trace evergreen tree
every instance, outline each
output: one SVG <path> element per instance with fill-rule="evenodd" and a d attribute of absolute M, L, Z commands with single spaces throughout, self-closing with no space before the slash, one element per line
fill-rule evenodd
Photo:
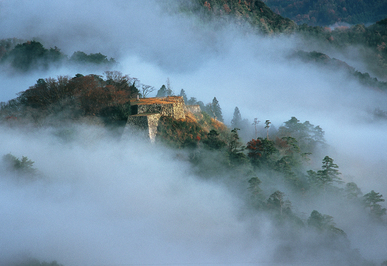
<path fill-rule="evenodd" d="M 197 99 L 195 97 L 191 97 L 186 103 L 186 104 L 191 105 L 193 105 L 198 104 Z"/>
<path fill-rule="evenodd" d="M 184 89 L 181 89 L 179 96 L 183 97 L 184 103 L 187 104 L 188 104 L 188 99 Z"/>
<path fill-rule="evenodd" d="M 242 144 L 239 139 L 240 139 L 238 133 L 239 128 L 234 128 L 231 132 L 230 140 L 228 144 L 228 152 L 231 163 L 232 164 L 236 164 L 236 165 L 244 163 L 246 160 L 246 156 L 243 152 L 245 148 Z"/>
<path fill-rule="evenodd" d="M 273 193 L 272 193 L 267 201 L 267 205 L 269 209 L 279 213 L 280 216 L 282 216 L 284 212 L 291 212 L 291 204 L 289 200 L 285 200 L 285 194 L 282 192 L 278 190 Z"/>
<path fill-rule="evenodd" d="M 358 197 L 362 195 L 362 193 L 359 187 L 353 182 L 351 182 L 346 184 L 345 189 L 346 198 L 350 200 L 354 200 L 360 198 Z"/>
<path fill-rule="evenodd" d="M 338 183 L 342 183 L 342 179 L 338 176 L 341 174 L 338 170 L 338 165 L 333 163 L 333 159 L 328 156 L 325 156 L 322 162 L 323 163 L 322 168 L 322 170 L 318 170 L 317 172 L 310 170 L 307 172 L 309 177 L 309 179 L 312 185 L 314 185 L 322 187 L 325 189 L 327 185 L 331 185 L 335 182 Z"/>
<path fill-rule="evenodd" d="M 223 122 L 224 122 L 222 114 L 222 111 L 218 101 L 216 98 L 217 97 L 214 97 L 211 105 L 211 109 L 214 116 L 218 121 Z"/>
<path fill-rule="evenodd" d="M 271 124 L 270 120 L 266 120 L 265 123 L 265 129 L 267 129 L 267 139 L 269 139 L 269 134 L 268 136 L 269 132 L 270 124 Z"/>
<path fill-rule="evenodd" d="M 238 107 L 235 107 L 233 117 L 231 121 L 231 127 L 234 128 L 240 128 L 241 126 L 242 118 Z"/>
<path fill-rule="evenodd" d="M 168 96 L 167 93 L 167 89 L 165 85 L 161 85 L 163 86 L 157 91 L 157 93 L 156 97 L 164 97 Z"/>
<path fill-rule="evenodd" d="M 364 203 L 366 207 L 370 209 L 370 212 L 373 217 L 379 219 L 384 215 L 386 215 L 386 208 L 383 208 L 379 203 L 379 202 L 383 202 L 385 201 L 380 193 L 376 193 L 373 189 L 372 191 L 364 195 L 363 200 Z"/>
<path fill-rule="evenodd" d="M 217 150 L 223 148 L 225 145 L 226 147 L 226 142 L 220 139 L 219 137 L 219 133 L 215 130 L 212 129 L 207 135 L 207 140 L 204 140 L 203 143 L 211 150 Z"/>
<path fill-rule="evenodd" d="M 337 169 L 339 168 L 338 165 L 333 163 L 333 159 L 328 156 L 325 156 L 322 162 L 323 162 L 322 168 L 323 170 L 318 171 L 319 178 L 322 183 L 325 184 L 332 184 L 333 182 L 342 183 L 341 178 L 338 176 L 341 174 Z"/>
<path fill-rule="evenodd" d="M 331 233 L 335 235 L 339 235 L 346 236 L 345 232 L 339 228 L 335 227 L 335 223 L 333 221 L 333 217 L 331 216 L 322 214 L 315 210 L 313 210 L 310 216 L 307 221 L 309 227 L 315 228 L 316 229 L 321 232 L 326 231 Z"/>

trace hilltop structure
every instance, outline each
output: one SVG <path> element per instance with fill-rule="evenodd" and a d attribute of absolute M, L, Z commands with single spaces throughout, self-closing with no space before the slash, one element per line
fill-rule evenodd
<path fill-rule="evenodd" d="M 185 119 L 185 111 L 188 110 L 184 102 L 183 97 L 179 96 L 169 96 L 160 98 L 158 97 L 151 98 L 131 99 L 130 102 L 131 114 L 128 118 L 126 126 L 127 130 L 129 127 L 144 130 L 149 137 L 152 142 L 154 142 L 157 133 L 157 129 L 159 122 L 161 116 L 165 116 L 172 117 L 175 119 Z"/>

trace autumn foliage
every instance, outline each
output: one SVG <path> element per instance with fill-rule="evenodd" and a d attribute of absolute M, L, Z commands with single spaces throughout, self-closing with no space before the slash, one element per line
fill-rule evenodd
<path fill-rule="evenodd" d="M 11 103 L 11 102 L 2 106 L 2 111 L 9 116 L 21 117 L 30 116 L 40 116 L 40 118 L 50 115 L 54 115 L 60 112 L 66 111 L 69 117 L 86 116 L 93 116 L 108 117 L 114 120 L 119 120 L 126 119 L 129 114 L 130 97 L 134 97 L 138 94 L 138 90 L 133 79 L 118 72 L 105 72 L 105 78 L 97 75 L 89 75 L 85 76 L 78 74 L 72 78 L 65 76 L 60 76 L 56 78 L 39 79 L 36 84 L 25 91 L 19 93 L 19 97 Z"/>

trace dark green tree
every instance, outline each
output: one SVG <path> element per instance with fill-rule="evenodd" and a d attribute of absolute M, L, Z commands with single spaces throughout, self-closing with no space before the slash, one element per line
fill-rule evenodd
<path fill-rule="evenodd" d="M 245 153 L 244 155 L 244 151 L 245 147 L 242 144 L 239 137 L 238 133 L 239 129 L 237 128 L 233 128 L 235 129 L 231 130 L 231 135 L 228 144 L 228 152 L 230 161 L 232 165 L 239 164 L 243 164 L 246 160 L 247 159 Z"/>
<path fill-rule="evenodd" d="M 383 217 L 382 216 L 386 215 L 386 208 L 384 208 L 378 203 L 386 201 L 381 197 L 383 197 L 380 193 L 376 193 L 373 189 L 372 191 L 368 193 L 363 196 L 363 201 L 366 208 L 369 208 L 371 216 L 377 219 L 381 219 Z"/>
<path fill-rule="evenodd" d="M 325 156 L 322 162 L 322 170 L 318 170 L 317 172 L 310 170 L 307 172 L 311 184 L 316 186 L 321 187 L 325 190 L 328 185 L 331 185 L 336 182 L 337 183 L 343 183 L 339 175 L 342 174 L 338 171 L 338 167 L 339 168 L 337 164 L 333 163 L 333 159 L 328 156 Z"/>
<path fill-rule="evenodd" d="M 269 132 L 270 124 L 271 124 L 270 120 L 266 120 L 265 123 L 265 128 L 267 131 L 267 139 L 269 139 Z"/>
<path fill-rule="evenodd" d="M 350 200 L 355 200 L 359 198 L 362 194 L 361 190 L 357 185 L 357 184 L 353 182 L 350 182 L 346 184 L 345 189 L 344 188 L 346 198 Z"/>
<path fill-rule="evenodd" d="M 226 142 L 220 139 L 219 136 L 220 135 L 217 131 L 212 129 L 207 135 L 207 139 L 202 142 L 211 150 L 218 150 L 226 146 Z"/>
<path fill-rule="evenodd" d="M 284 123 L 284 126 L 279 127 L 279 137 L 292 137 L 296 139 L 300 148 L 302 153 L 313 153 L 317 147 L 325 144 L 324 132 L 321 127 L 312 125 L 309 121 L 305 121 L 304 123 L 300 123 L 300 122 L 296 117 L 292 117 L 292 118 Z"/>
<path fill-rule="evenodd" d="M 285 212 L 290 213 L 291 213 L 291 203 L 289 200 L 285 200 L 285 193 L 282 192 L 278 190 L 273 193 L 270 196 L 267 201 L 267 208 L 268 206 L 269 210 L 272 210 L 276 212 L 282 217 Z"/>
<path fill-rule="evenodd" d="M 114 59 L 113 58 L 107 59 L 107 56 L 100 53 L 93 53 L 87 54 L 81 51 L 78 51 L 73 53 L 69 60 L 70 62 L 78 64 L 86 64 L 105 65 L 114 64 L 116 63 Z"/>
<path fill-rule="evenodd" d="M 2 160 L 5 167 L 8 171 L 15 172 L 19 174 L 23 174 L 34 175 L 36 174 L 36 170 L 33 166 L 34 162 L 24 156 L 20 159 L 10 153 L 3 156 Z"/>
<path fill-rule="evenodd" d="M 330 233 L 334 235 L 346 236 L 345 232 L 339 228 L 335 227 L 335 223 L 333 221 L 333 217 L 331 216 L 322 214 L 315 210 L 313 210 L 310 216 L 307 221 L 308 226 L 315 229 L 320 232 L 326 232 Z"/>
<path fill-rule="evenodd" d="M 188 104 L 188 99 L 184 89 L 181 89 L 179 96 L 183 97 L 184 103 L 187 104 Z"/>
<path fill-rule="evenodd" d="M 266 204 L 265 205 L 265 200 L 264 196 L 260 187 L 261 181 L 258 177 L 253 177 L 248 180 L 249 185 L 248 188 L 248 189 L 250 193 L 250 198 L 252 206 L 259 209 L 264 208 Z"/>
<path fill-rule="evenodd" d="M 191 105 L 199 104 L 197 103 L 197 99 L 195 97 L 191 97 L 188 101 L 187 103 L 186 101 L 186 104 Z"/>
<path fill-rule="evenodd" d="M 223 122 L 222 110 L 217 99 L 215 98 L 217 97 L 214 97 L 211 104 L 211 110 L 213 115 L 218 121 Z"/>
<path fill-rule="evenodd" d="M 38 69 L 40 68 L 47 69 L 51 63 L 58 63 L 67 57 L 62 54 L 58 48 L 54 48 L 48 49 L 44 48 L 40 42 L 34 41 L 29 41 L 21 44 L 18 44 L 8 53 L 2 58 L 2 62 L 9 62 L 14 69 L 25 72 L 29 71 L 33 69 Z"/>
<path fill-rule="evenodd" d="M 331 184 L 334 182 L 338 183 L 342 183 L 342 179 L 338 176 L 341 174 L 338 170 L 338 165 L 333 162 L 334 160 L 328 156 L 325 156 L 322 162 L 322 170 L 318 171 L 318 175 L 320 180 L 324 185 L 327 184 Z"/>
<path fill-rule="evenodd" d="M 248 150 L 248 156 L 250 159 L 251 163 L 255 166 L 259 167 L 264 166 L 271 166 L 272 162 L 272 155 L 278 151 L 275 146 L 273 141 L 270 140 L 266 138 L 265 139 L 261 138 L 257 138 L 259 139 L 253 139 L 247 143 L 246 149 Z"/>

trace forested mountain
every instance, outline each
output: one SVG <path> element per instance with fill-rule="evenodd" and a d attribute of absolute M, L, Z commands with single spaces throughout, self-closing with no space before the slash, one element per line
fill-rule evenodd
<path fill-rule="evenodd" d="M 301 34 L 301 38 L 304 38 L 306 42 L 311 39 L 315 42 L 319 43 L 319 49 L 323 47 L 331 49 L 338 49 L 342 54 L 352 46 L 358 46 L 367 47 L 367 49 L 360 49 L 357 57 L 366 63 L 372 72 L 371 75 L 376 76 L 384 80 L 387 76 L 387 52 L 386 48 L 387 36 L 387 28 L 386 19 L 387 15 L 378 14 L 378 20 L 375 24 L 368 26 L 361 25 L 337 27 L 333 30 L 329 28 L 310 23 L 297 26 L 292 20 L 287 19 L 285 14 L 278 15 L 268 8 L 269 3 L 260 1 L 244 1 L 234 0 L 228 1 L 224 0 L 202 1 L 194 1 L 202 7 L 193 10 L 199 9 L 202 14 L 209 15 L 213 15 L 226 21 L 231 18 L 248 23 L 261 33 L 265 34 L 284 33 Z M 302 5 L 303 1 L 296 4 L 289 4 L 289 6 L 295 6 Z M 387 10 L 387 8 L 376 8 L 377 12 L 383 12 L 380 10 Z M 387 3 L 382 2 L 378 2 L 379 5 L 386 5 Z M 321 14 L 322 17 L 329 18 L 325 14 Z M 360 0 L 359 5 L 366 4 Z M 364 7 L 356 7 L 361 11 Z M 320 49 L 315 51 L 325 53 Z M 328 7 L 324 3 L 324 10 Z M 346 2 L 340 2 L 342 5 Z M 367 19 L 361 22 L 367 22 Z M 310 10 L 307 6 L 305 9 Z"/>
<path fill-rule="evenodd" d="M 0 103 L 0 193 L 1 197 L 0 264 L 15 266 L 125 265 L 248 265 L 387 265 L 385 249 L 387 220 L 385 175 L 387 158 L 385 153 L 387 122 L 387 18 L 373 24 L 331 28 L 319 26 L 324 21 L 370 18 L 380 15 L 365 3 L 327 3 L 301 1 L 285 6 L 285 1 L 222 0 L 140 1 L 100 1 L 94 6 L 70 0 L 70 13 L 63 12 L 65 5 L 37 0 L 38 8 L 24 11 L 22 3 L 0 2 L 13 16 L 0 17 L 0 60 L 1 93 L 6 90 L 17 91 L 16 96 Z M 130 104 L 151 96 L 156 111 L 159 98 L 181 96 L 185 119 L 154 112 L 138 113 L 138 106 Z M 134 116 L 148 123 L 156 113 L 157 121 L 155 143 L 149 140 L 141 129 L 127 123 L 129 117 Z M 25 34 L 25 23 L 11 36 L 4 36 L 2 25 L 15 23 L 30 12 L 35 12 L 27 21 L 35 21 Z M 285 17 L 285 11 L 311 21 L 308 25 Z M 30 32 L 40 32 L 39 38 L 30 38 Z M 25 78 L 29 83 L 23 87 L 17 82 Z M 371 2 L 381 10 L 384 3 Z M 42 7 L 48 8 L 44 16 L 40 16 Z M 112 54 L 119 55 L 117 59 L 107 58 Z M 139 82 L 138 75 L 150 85 Z M 265 3 L 277 6 L 271 10 Z M 362 7 L 368 12 L 358 13 Z"/>
<path fill-rule="evenodd" d="M 300 25 L 304 23 L 313 26 L 328 26 L 337 23 L 360 24 L 374 23 L 387 17 L 387 1 L 383 0 L 357 1 L 346 0 L 342 1 L 329 0 L 331 1 L 313 0 L 290 1 L 286 0 L 263 0 L 264 3 L 272 9 L 275 13 L 287 18 L 289 18 Z"/>
<path fill-rule="evenodd" d="M 226 20 L 226 21 L 232 18 L 232 17 L 241 22 L 248 22 L 255 27 L 259 28 L 263 33 L 286 32 L 292 32 L 296 28 L 296 24 L 292 21 L 276 14 L 271 10 L 261 1 L 255 1 L 251 0 L 241 1 L 236 0 L 231 1 L 223 0 L 210 0 L 206 1 L 202 0 L 195 0 L 195 2 L 204 9 L 204 12 Z"/>

